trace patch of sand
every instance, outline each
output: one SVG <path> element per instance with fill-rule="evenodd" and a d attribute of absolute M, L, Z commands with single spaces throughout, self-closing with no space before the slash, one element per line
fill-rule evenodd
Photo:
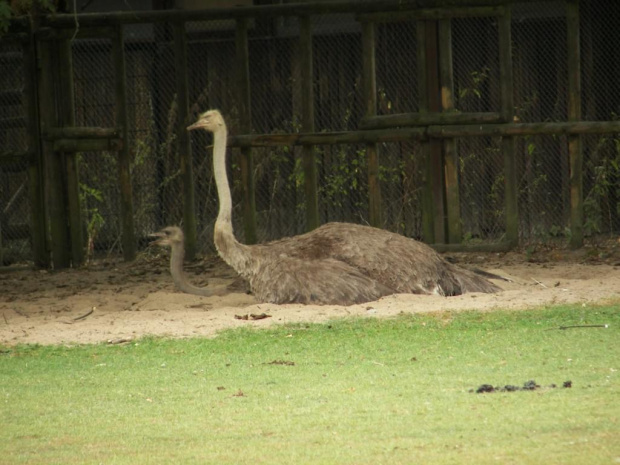
<path fill-rule="evenodd" d="M 143 259 L 131 264 L 96 264 L 80 269 L 55 272 L 25 269 L 0 272 L 0 343 L 7 345 L 22 343 L 57 344 L 92 343 L 133 339 L 146 335 L 179 337 L 212 336 L 224 329 L 250 325 L 259 327 L 292 322 L 322 322 L 333 318 L 353 316 L 386 317 L 407 313 L 466 310 L 521 309 L 535 306 L 568 303 L 580 303 L 587 307 L 598 302 L 611 301 L 620 305 L 620 259 L 612 255 L 603 259 L 588 257 L 583 254 L 546 257 L 542 263 L 529 263 L 522 254 L 459 254 L 455 257 L 460 264 L 471 265 L 511 278 L 513 282 L 495 281 L 504 290 L 496 294 L 468 294 L 450 298 L 402 294 L 385 297 L 375 302 L 346 307 L 333 305 L 319 306 L 259 304 L 236 283 L 238 290 L 224 296 L 202 297 L 176 292 L 168 272 L 165 257 Z M 213 258 L 188 266 L 188 277 L 198 285 L 204 285 L 207 279 L 212 285 L 232 284 L 238 281 L 235 273 L 218 259 Z M 266 313 L 272 317 L 255 321 L 234 318 L 241 315 Z"/>

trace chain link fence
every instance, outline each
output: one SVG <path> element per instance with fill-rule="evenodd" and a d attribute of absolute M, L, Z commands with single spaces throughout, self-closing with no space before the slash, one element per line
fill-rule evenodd
<path fill-rule="evenodd" d="M 0 266 L 5 263 L 11 263 L 29 258 L 31 253 L 28 237 L 28 225 L 30 218 L 30 206 L 28 200 L 28 158 L 19 154 L 25 153 L 29 148 L 26 126 L 25 110 L 23 99 L 23 90 L 24 75 L 22 49 L 19 43 L 7 42 L 0 47 L 0 155 L 2 155 L 0 166 Z"/>
<path fill-rule="evenodd" d="M 172 26 L 164 23 L 125 26 L 132 179 L 136 233 L 144 247 L 147 235 L 165 225 L 181 223 L 183 215 L 182 183 L 175 130 L 178 118 Z M 515 112 L 518 122 L 567 121 L 567 39 L 565 2 L 514 3 L 512 19 Z M 299 20 L 293 17 L 251 19 L 249 40 L 252 130 L 259 135 L 302 132 L 299 49 Z M 356 131 L 363 116 L 361 26 L 353 13 L 312 16 L 314 68 L 315 131 Z M 569 238 L 569 170 L 566 136 L 524 136 L 516 138 L 519 176 L 520 245 L 543 244 L 564 246 Z M 190 113 L 193 117 L 210 108 L 220 108 L 227 119 L 230 134 L 239 134 L 239 113 L 236 103 L 235 20 L 186 22 Z M 503 156 L 499 139 L 490 137 L 458 138 L 461 215 L 465 242 L 500 242 L 505 231 Z M 620 111 L 620 94 L 615 90 L 620 60 L 619 6 L 596 1 L 581 3 L 583 119 L 594 121 L 616 120 Z M 455 108 L 465 112 L 498 112 L 500 108 L 498 24 L 495 17 L 451 19 Z M 304 232 L 305 208 L 300 147 L 253 148 L 259 242 Z M 585 232 L 587 245 L 615 244 L 620 230 L 620 134 L 583 136 Z M 321 221 L 368 223 L 368 181 L 365 145 L 345 144 L 315 146 L 318 167 Z M 377 114 L 384 115 L 419 111 L 415 21 L 388 21 L 377 24 L 376 49 Z M 422 238 L 421 199 L 424 166 L 419 142 L 379 143 L 379 152 L 384 228 L 412 237 Z M 79 154 L 81 202 L 91 255 L 117 254 L 122 246 L 116 152 L 89 152 Z M 72 42 L 77 126 L 114 127 L 114 80 L 109 39 L 78 39 Z M 20 236 L 20 225 L 28 224 L 27 161 L 0 162 L 0 260 L 5 264 L 30 259 L 28 234 Z M 17 120 L 23 119 L 21 47 L 2 40 L 0 54 L 0 142 L 7 151 L 28 150 L 28 136 Z M 209 149 L 210 137 L 201 130 L 191 134 L 199 252 L 213 252 L 212 232 L 218 205 Z M 231 150 L 229 173 L 233 195 L 236 234 L 243 241 L 241 218 L 242 191 L 237 150 Z"/>

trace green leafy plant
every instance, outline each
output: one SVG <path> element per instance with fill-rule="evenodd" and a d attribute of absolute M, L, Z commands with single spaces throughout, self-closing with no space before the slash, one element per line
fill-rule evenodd
<path fill-rule="evenodd" d="M 100 203 L 103 201 L 103 196 L 100 190 L 90 187 L 83 183 L 79 183 L 80 195 L 80 202 L 86 219 L 87 239 L 87 247 L 86 251 L 87 261 L 93 260 L 94 254 L 94 246 L 97 235 L 105 223 L 105 220 L 101 214 L 99 208 Z"/>

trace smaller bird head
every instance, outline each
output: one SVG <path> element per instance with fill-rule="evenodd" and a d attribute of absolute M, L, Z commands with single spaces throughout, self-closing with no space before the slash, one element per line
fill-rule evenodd
<path fill-rule="evenodd" d="M 176 226 L 168 226 L 158 232 L 150 234 L 150 237 L 158 238 L 152 242 L 148 245 L 171 246 L 179 243 L 183 243 L 184 237 L 182 230 Z"/>
<path fill-rule="evenodd" d="M 200 115 L 197 121 L 191 125 L 187 127 L 188 132 L 189 131 L 202 128 L 210 132 L 215 132 L 219 130 L 225 126 L 223 118 L 221 114 L 218 110 L 208 110 Z"/>

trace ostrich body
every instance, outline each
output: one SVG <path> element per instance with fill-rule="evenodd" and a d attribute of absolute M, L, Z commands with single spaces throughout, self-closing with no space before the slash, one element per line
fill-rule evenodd
<path fill-rule="evenodd" d="M 169 246 L 171 250 L 170 259 L 170 271 L 175 285 L 178 290 L 187 293 L 202 296 L 207 296 L 222 295 L 226 291 L 223 289 L 218 289 L 195 286 L 188 282 L 183 269 L 183 262 L 185 253 L 184 246 L 184 235 L 180 227 L 173 226 L 169 226 L 158 232 L 150 235 L 159 239 L 150 243 L 154 245 L 165 246 Z"/>
<path fill-rule="evenodd" d="M 251 246 L 239 243 L 234 236 L 231 218 L 232 210 L 231 194 L 226 171 L 227 128 L 219 110 L 211 110 L 202 114 L 187 130 L 204 129 L 213 133 L 213 154 L 214 172 L 220 204 L 214 231 L 214 240 L 219 256 L 249 282 L 255 296 L 259 301 L 275 303 L 332 304 L 348 305 L 370 301 L 395 293 L 432 294 L 451 296 L 469 292 L 495 292 L 500 290 L 497 286 L 470 271 L 462 269 L 446 261 L 429 246 L 409 238 L 377 228 L 347 223 L 329 223 L 302 235 Z"/>

